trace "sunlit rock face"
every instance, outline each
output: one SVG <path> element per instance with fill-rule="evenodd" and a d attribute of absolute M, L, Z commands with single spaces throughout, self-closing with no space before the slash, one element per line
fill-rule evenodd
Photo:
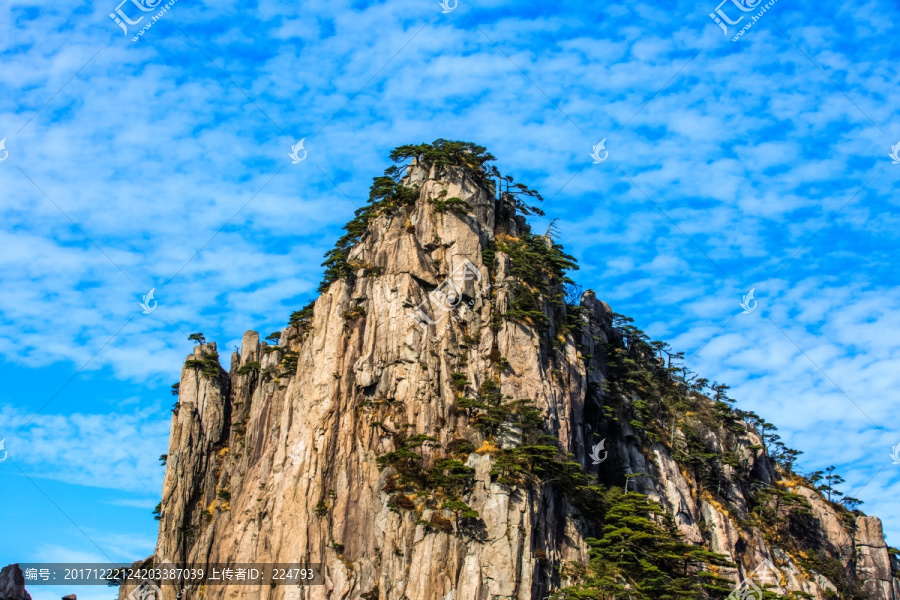
<path fill-rule="evenodd" d="M 312 308 L 282 332 L 279 343 L 270 345 L 248 330 L 226 373 L 215 366 L 219 359 L 215 343 L 197 345 L 182 369 L 178 404 L 173 417 L 154 563 L 320 563 L 326 583 L 310 587 L 268 586 L 162 588 L 163 598 L 260 598 L 432 600 L 541 599 L 576 580 L 563 566 L 588 562 L 586 538 L 602 533 L 594 515 L 583 515 L 551 481 L 500 482 L 496 472 L 497 454 L 522 442 L 515 426 L 491 437 L 459 403 L 494 385 L 509 400 L 530 399 L 541 414 L 544 431 L 592 477 L 623 486 L 629 473 L 629 488 L 660 502 L 672 517 L 683 539 L 729 557 L 735 565 L 718 571 L 736 584 L 766 559 L 780 571 L 772 591 L 798 590 L 824 600 L 836 586 L 824 575 L 801 565 L 790 543 L 781 548 L 751 520 L 753 481 L 768 486 L 780 477 L 754 428 L 745 425 L 739 442 L 727 442 L 714 427 L 694 431 L 712 451 L 730 452 L 736 467 L 726 466 L 714 494 L 674 457 L 683 423 L 673 422 L 671 436 L 650 442 L 626 419 L 606 420 L 602 408 L 609 403 L 607 349 L 612 339 L 622 340 L 609 307 L 588 290 L 581 297 L 579 314 L 544 290 L 536 298 L 545 318 L 505 318 L 516 305 L 514 262 L 495 244 L 531 233 L 523 217 L 498 194 L 495 181 L 461 167 L 414 161 L 399 183 L 416 188 L 415 200 L 375 214 L 346 258 L 352 272 L 328 285 Z M 841 561 L 841 573 L 864 582 L 869 599 L 900 600 L 878 519 L 841 511 L 798 482 L 792 489 L 809 499 L 821 551 Z M 398 468 L 377 460 L 403 447 L 416 434 L 430 437 L 410 450 L 427 470 L 451 455 L 473 471 L 457 493 L 398 485 Z M 603 437 L 605 460 L 594 465 L 593 445 Z M 452 495 L 478 515 L 444 506 Z M 122 586 L 119 597 L 124 600 L 134 587 Z M 624 407 L 640 398 L 616 399 Z M 727 509 L 716 497 L 728 497 Z"/>

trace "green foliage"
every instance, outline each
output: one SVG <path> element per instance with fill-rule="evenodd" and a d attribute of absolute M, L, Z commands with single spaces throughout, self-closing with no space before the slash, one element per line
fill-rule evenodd
<path fill-rule="evenodd" d="M 673 458 L 681 464 L 690 468 L 698 479 L 710 485 L 714 485 L 715 469 L 715 463 L 721 456 L 707 446 L 707 442 L 700 434 L 696 427 L 686 423 L 680 427 L 685 440 L 673 453 Z"/>
<path fill-rule="evenodd" d="M 488 164 L 496 159 L 484 147 L 468 142 L 439 139 L 430 144 L 408 144 L 397 147 L 390 154 L 390 159 L 395 163 L 402 163 L 411 159 L 438 166 L 460 167 L 466 170 L 478 184 L 493 187 L 492 178 L 500 179 L 505 190 L 500 193 L 500 202 L 509 209 L 524 214 L 544 214 L 539 209 L 524 202 L 524 198 L 543 199 L 537 192 L 520 183 L 514 182 L 512 177 L 502 175 L 495 166 Z M 367 204 L 355 211 L 355 217 L 343 227 L 347 232 L 336 243 L 334 248 L 326 253 L 324 262 L 325 274 L 318 290 L 323 293 L 335 281 L 352 276 L 355 270 L 364 266 L 352 264 L 349 259 L 352 248 L 361 241 L 372 221 L 378 216 L 391 214 L 398 208 L 414 204 L 419 194 L 418 187 L 403 186 L 399 182 L 405 174 L 405 165 L 395 164 L 385 170 L 384 175 L 374 178 Z M 465 200 L 454 198 L 434 200 L 437 212 L 453 211 L 464 212 L 473 208 Z"/>
<path fill-rule="evenodd" d="M 530 399 L 517 400 L 510 402 L 504 402 L 504 398 L 495 382 L 489 379 L 482 385 L 477 398 L 460 398 L 456 403 L 456 410 L 468 416 L 470 423 L 485 436 L 494 437 L 502 433 L 522 434 L 522 427 L 529 431 L 540 426 L 542 419 L 540 411 L 533 406 Z"/>
<path fill-rule="evenodd" d="M 435 207 L 435 212 L 442 213 L 448 211 L 465 214 L 467 212 L 472 210 L 472 204 L 457 197 L 452 197 L 445 199 L 436 199 L 431 201 Z"/>
<path fill-rule="evenodd" d="M 508 310 L 503 316 L 526 323 L 533 324 L 542 329 L 547 328 L 548 320 L 543 308 L 544 300 L 549 300 L 553 304 L 559 304 L 559 286 L 572 281 L 566 276 L 566 270 L 578 270 L 575 258 L 565 253 L 562 246 L 554 243 L 550 238 L 529 233 L 523 233 L 518 239 L 506 236 L 498 239 L 490 250 L 489 258 L 493 261 L 495 251 L 499 251 L 508 255 L 510 261 L 508 273 L 512 280 L 510 287 L 511 297 Z"/>
<path fill-rule="evenodd" d="M 280 340 L 282 332 L 280 331 L 276 331 L 269 334 L 265 339 L 273 344 L 277 344 Z"/>
<path fill-rule="evenodd" d="M 451 458 L 445 458 L 437 461 L 428 471 L 428 489 L 441 489 L 448 495 L 455 496 L 465 487 L 470 483 L 474 475 L 474 469 L 467 466 L 459 460 Z"/>
<path fill-rule="evenodd" d="M 491 454 L 493 481 L 514 488 L 549 484 L 579 510 L 598 536 L 589 540 L 591 561 L 579 568 L 574 585 L 555 594 L 557 598 L 650 600 L 725 597 L 734 583 L 717 576 L 713 567 L 729 565 L 725 557 L 684 542 L 665 508 L 633 490 L 615 467 L 615 457 L 606 465 L 603 485 L 589 477 L 578 463 L 559 449 L 557 437 L 545 433 L 542 415 L 531 400 L 503 397 L 496 381 L 488 379 L 475 394 L 465 373 L 450 373 L 450 385 L 458 394 L 455 408 L 487 443 L 478 452 Z M 585 419 L 595 431 L 626 429 L 637 431 L 637 445 L 666 444 L 679 464 L 693 473 L 701 492 L 727 504 L 726 477 L 748 478 L 753 460 L 771 458 L 779 465 L 779 473 L 790 473 L 799 452 L 783 446 L 773 425 L 751 413 L 735 410 L 727 386 L 698 377 L 679 364 L 685 358 L 663 342 L 653 341 L 627 318 L 614 314 L 613 331 L 608 340 L 594 339 L 593 347 L 606 354 L 606 380 L 586 405 Z M 582 294 L 566 274 L 577 267 L 576 260 L 548 237 L 524 233 L 517 238 L 501 235 L 481 253 L 483 261 L 495 275 L 498 252 L 508 256 L 508 312 L 490 315 L 490 329 L 501 329 L 505 317 L 547 330 L 552 322 L 558 334 L 580 337 L 582 320 L 592 317 L 576 305 Z M 384 489 L 393 510 L 440 509 L 455 513 L 458 533 L 480 536 L 478 514 L 462 500 L 475 478 L 463 461 L 475 450 L 472 441 L 455 438 L 446 449 L 432 448 L 438 440 L 425 434 L 406 437 L 374 422 L 394 438 L 394 450 L 378 458 L 379 467 L 392 469 Z M 500 177 L 500 216 L 505 219 L 517 210 L 527 214 L 534 209 L 523 202 L 541 195 L 498 172 L 485 148 L 470 143 L 438 140 L 431 144 L 401 145 L 390 154 L 395 163 L 411 159 L 437 166 L 461 167 L 481 184 Z M 393 166 L 373 180 L 368 204 L 359 210 L 323 264 L 327 269 L 320 290 L 369 266 L 350 261 L 351 251 L 364 237 L 372 220 L 414 204 L 420 190 L 398 184 L 405 172 L 401 166 Z M 809 507 L 804 498 L 777 484 L 756 490 L 750 503 L 750 519 L 770 538 L 785 538 L 808 517 Z M 840 493 L 834 488 L 840 481 L 832 469 L 811 478 L 830 499 Z M 432 201 L 437 212 L 472 210 L 468 202 L 442 196 Z M 437 530 L 448 530 L 450 524 L 438 514 L 424 525 Z M 759 447 L 750 446 L 747 431 L 752 426 L 763 440 Z M 502 370 L 508 366 L 498 350 L 491 360 Z M 466 332 L 465 345 L 478 344 L 477 332 L 470 338 Z M 300 326 L 303 316 L 295 312 L 290 324 Z M 361 316 L 348 311 L 347 320 Z"/>
<path fill-rule="evenodd" d="M 489 268 L 492 268 L 496 257 L 496 250 L 497 252 L 496 244 L 492 242 L 482 250 L 482 260 L 483 264 Z"/>
<path fill-rule="evenodd" d="M 801 558 L 799 562 L 804 569 L 821 574 L 834 584 L 838 591 L 836 598 L 844 600 L 865 600 L 869 597 L 862 583 L 849 579 L 840 558 L 833 558 L 821 552 L 807 550 Z"/>
<path fill-rule="evenodd" d="M 416 509 L 416 504 L 405 492 L 414 493 L 418 496 L 423 496 L 431 502 L 444 499 L 442 509 L 454 511 L 461 522 L 470 526 L 461 528 L 462 533 L 473 530 L 469 521 L 478 520 L 478 513 L 459 498 L 467 493 L 474 480 L 474 470 L 453 455 L 467 454 L 475 448 L 472 444 L 464 440 L 456 440 L 450 444 L 448 454 L 435 460 L 429 468 L 425 468 L 423 456 L 416 449 L 427 445 L 432 447 L 438 439 L 422 434 L 406 437 L 395 436 L 396 450 L 378 457 L 377 462 L 381 468 L 392 467 L 396 474 L 388 478 L 383 491 L 393 494 L 388 501 L 389 508 L 396 511 Z M 453 531 L 449 521 L 438 515 L 438 519 L 425 524 L 429 527 L 448 532 Z"/>
<path fill-rule="evenodd" d="M 301 310 L 293 312 L 290 317 L 289 322 L 289 326 L 296 326 L 301 334 L 306 333 L 311 328 L 315 302 L 314 300 L 305 305 Z"/>
<path fill-rule="evenodd" d="M 776 485 L 758 487 L 751 496 L 750 507 L 751 524 L 758 526 L 769 541 L 793 548 L 797 547 L 797 540 L 791 539 L 796 537 L 791 528 L 791 522 L 798 523 L 804 517 L 812 516 L 812 508 L 806 498 Z"/>
<path fill-rule="evenodd" d="M 448 444 L 447 449 L 448 454 L 457 457 L 466 457 L 475 451 L 475 447 L 473 443 L 465 439 L 455 439 Z"/>
<path fill-rule="evenodd" d="M 518 408 L 531 401 L 520 401 L 516 403 L 503 403 L 504 398 L 496 381 L 488 379 L 484 382 L 476 398 L 461 397 L 457 401 L 456 410 L 466 415 L 472 425 L 484 435 L 490 437 L 495 436 L 504 430 L 503 425 L 508 419 L 512 424 L 512 417 Z"/>
<path fill-rule="evenodd" d="M 237 372 L 240 375 L 251 374 L 259 371 L 261 367 L 260 363 L 256 361 L 250 361 L 239 368 Z"/>
<path fill-rule="evenodd" d="M 180 387 L 180 382 L 177 382 L 171 385 L 171 393 L 172 395 L 177 397 L 179 395 Z"/>
<path fill-rule="evenodd" d="M 325 292 L 332 283 L 352 275 L 355 269 L 349 260 L 350 251 L 364 236 L 370 223 L 379 215 L 390 215 L 396 208 L 413 204 L 418 196 L 418 188 L 399 185 L 393 177 L 397 175 L 396 166 L 386 170 L 384 176 L 374 178 L 369 195 L 368 204 L 356 210 L 354 218 L 343 227 L 347 233 L 338 239 L 334 248 L 326 253 L 322 266 L 326 267 L 324 277 L 319 287 L 319 292 Z"/>
<path fill-rule="evenodd" d="M 193 334 L 189 335 L 188 339 L 198 344 L 205 344 L 206 340 L 203 334 L 198 332 Z"/>
<path fill-rule="evenodd" d="M 430 144 L 408 144 L 397 147 L 390 153 L 390 159 L 396 163 L 414 158 L 421 162 L 426 162 L 439 166 L 456 166 L 466 168 L 478 182 L 484 183 L 491 177 L 498 177 L 499 173 L 496 168 L 486 163 L 496 160 L 494 156 L 487 152 L 486 148 L 469 142 L 453 141 L 439 139 Z M 399 169 L 394 169 L 393 174 L 400 173 Z"/>
<path fill-rule="evenodd" d="M 465 388 L 469 383 L 469 382 L 465 374 L 456 372 L 450 374 L 452 385 L 454 389 L 458 392 L 463 392 Z"/>
<path fill-rule="evenodd" d="M 453 511 L 463 518 L 479 518 L 479 513 L 470 507 L 469 505 L 459 499 L 445 500 L 441 507 L 442 510 L 449 510 Z"/>
<path fill-rule="evenodd" d="M 166 466 L 167 464 L 167 460 L 168 456 L 167 454 L 164 454 L 160 455 L 159 460 L 162 466 Z"/>
<path fill-rule="evenodd" d="M 570 477 L 580 470 L 580 464 L 575 462 L 565 463 L 559 458 L 559 450 L 554 440 L 550 440 L 549 438 L 542 444 L 528 444 L 501 450 L 496 459 L 490 472 L 495 481 L 510 487 L 516 487 L 547 480 L 557 477 Z"/>
<path fill-rule="evenodd" d="M 157 504 L 152 512 L 153 515 L 155 520 L 159 521 L 162 517 L 161 510 L 161 502 Z"/>
<path fill-rule="evenodd" d="M 503 205 L 507 207 L 520 212 L 525 215 L 536 214 L 540 216 L 544 215 L 543 211 L 535 206 L 526 204 L 523 198 L 533 198 L 539 201 L 543 201 L 542 196 L 535 190 L 529 188 L 523 184 L 515 182 L 511 176 L 500 176 L 500 200 Z"/>
<path fill-rule="evenodd" d="M 706 570 L 706 565 L 733 566 L 725 556 L 713 553 L 683 541 L 672 518 L 661 505 L 638 493 L 626 493 L 618 488 L 609 488 L 599 493 L 598 499 L 602 507 L 602 536 L 588 539 L 590 559 L 577 584 L 563 589 L 553 595 L 553 599 L 608 599 L 629 597 L 633 600 L 688 599 L 702 598 L 709 592 L 726 595 L 734 583 L 723 579 Z"/>
<path fill-rule="evenodd" d="M 219 356 L 217 352 L 213 352 L 204 355 L 199 359 L 188 359 L 185 363 L 185 367 L 199 370 L 203 376 L 209 379 L 222 375 L 224 372 L 219 363 Z"/>
<path fill-rule="evenodd" d="M 402 437 L 398 440 L 396 449 L 377 458 L 377 464 L 382 468 L 390 466 L 397 472 L 399 485 L 415 490 L 429 488 L 429 472 L 423 468 L 424 459 L 420 453 L 414 450 L 426 444 L 431 444 L 438 439 L 429 436 L 421 435 L 407 437 Z"/>
<path fill-rule="evenodd" d="M 596 394 L 598 409 L 586 404 L 586 420 L 598 428 L 611 428 L 613 434 L 624 422 L 637 431 L 643 447 L 654 442 L 667 443 L 675 460 L 695 477 L 701 493 L 713 496 L 733 518 L 739 518 L 728 492 L 736 484 L 752 490 L 747 518 L 741 525 L 758 527 L 767 541 L 795 556 L 822 545 L 816 534 L 819 528 L 806 497 L 791 490 L 797 483 L 792 471 L 800 452 L 786 447 L 779 439 L 776 426 L 754 413 L 735 409 L 726 385 L 698 377 L 680 364 L 684 355 L 673 352 L 666 343 L 652 340 L 626 317 L 613 314 L 613 331 L 605 345 L 607 378 Z M 604 537 L 592 543 L 592 561 L 582 567 L 580 583 L 560 592 L 556 598 L 620 598 L 625 585 L 630 585 L 631 598 L 721 598 L 733 584 L 692 563 L 691 557 L 686 564 L 646 561 L 666 576 L 656 579 L 638 563 L 621 565 L 614 555 L 624 549 L 608 538 L 611 513 L 606 488 L 582 484 L 575 475 L 561 481 L 575 505 L 582 509 L 592 504 L 604 528 Z M 836 486 L 843 481 L 833 467 L 810 475 L 807 481 L 831 501 L 841 496 Z M 771 459 L 776 467 L 776 480 L 769 486 L 753 479 L 751 472 L 754 461 Z M 834 583 L 844 575 L 824 573 L 830 565 L 807 563 L 804 568 L 824 574 Z M 844 580 L 839 598 L 857 598 L 855 588 Z M 806 597 L 800 592 L 781 596 L 765 590 L 763 597 L 768 600 Z M 762 442 L 757 446 L 748 435 L 753 430 Z M 856 508 L 856 498 L 844 503 L 847 508 Z M 636 494 L 615 486 L 629 497 Z"/>
<path fill-rule="evenodd" d="M 481 335 L 474 335 L 464 334 L 463 339 L 465 345 L 470 346 L 474 346 L 479 344 L 481 338 Z"/>
<path fill-rule="evenodd" d="M 325 516 L 328 512 L 329 509 L 327 505 L 324 501 L 320 500 L 315 507 L 315 511 L 318 516 Z"/>
<path fill-rule="evenodd" d="M 361 306 L 358 306 L 350 310 L 343 311 L 342 316 L 346 321 L 352 321 L 362 317 L 366 314 L 365 308 Z"/>
<path fill-rule="evenodd" d="M 491 474 L 495 481 L 513 487 L 553 479 L 573 484 L 581 472 L 581 466 L 560 454 L 557 437 L 543 433 L 543 416 L 531 399 L 508 400 L 501 392 L 497 382 L 489 379 L 484 382 L 476 398 L 463 397 L 457 400 L 456 410 L 467 416 L 471 425 L 489 440 L 504 436 L 506 448 L 498 451 L 494 459 Z"/>
<path fill-rule="evenodd" d="M 814 485 L 816 489 L 823 493 L 830 503 L 834 497 L 835 500 L 844 494 L 835 487 L 845 481 L 841 476 L 835 473 L 836 466 L 830 466 L 824 471 L 814 471 L 808 478 L 809 482 Z"/>
<path fill-rule="evenodd" d="M 231 492 L 225 489 L 221 489 L 220 491 L 219 489 L 217 496 L 222 500 L 228 502 L 231 500 Z"/>
<path fill-rule="evenodd" d="M 510 260 L 509 274 L 528 286 L 532 288 L 543 288 L 549 283 L 570 283 L 565 274 L 566 270 L 578 270 L 577 262 L 574 257 L 565 253 L 562 246 L 554 243 L 549 238 L 524 232 L 519 238 L 504 237 L 496 242 L 496 249 L 505 253 L 509 256 Z"/>
<path fill-rule="evenodd" d="M 292 351 L 287 351 L 282 359 L 280 365 L 284 371 L 285 374 L 292 375 L 296 373 L 300 353 Z"/>

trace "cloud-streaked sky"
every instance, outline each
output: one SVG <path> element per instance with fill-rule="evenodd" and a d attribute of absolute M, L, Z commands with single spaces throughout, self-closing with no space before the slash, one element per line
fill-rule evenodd
<path fill-rule="evenodd" d="M 735 43 L 709 17 L 716 3 L 507 3 L 462 1 L 446 15 L 435 0 L 377 2 L 178 2 L 134 43 L 130 38 L 151 16 L 128 1 L 121 9 L 132 18 L 148 15 L 125 36 L 109 16 L 117 3 L 70 4 L 12 0 L 0 14 L 0 136 L 9 155 L 0 165 L 0 375 L 0 432 L 10 456 L 0 465 L 3 493 L 0 528 L 13 542 L 0 545 L 0 563 L 92 557 L 131 561 L 151 554 L 156 526 L 149 513 L 160 494 L 173 382 L 191 345 L 186 333 L 202 331 L 227 355 L 248 328 L 267 335 L 316 294 L 323 258 L 397 145 L 449 138 L 481 143 L 497 156 L 498 168 L 544 193 L 547 216 L 534 222 L 542 230 L 555 218 L 560 240 L 581 262 L 576 279 L 652 335 L 687 353 L 692 370 L 730 386 L 740 408 L 754 410 L 777 425 L 786 444 L 804 451 L 799 464 L 807 471 L 834 464 L 847 480 L 844 491 L 865 501 L 862 510 L 884 518 L 889 543 L 900 542 L 900 468 L 888 456 L 900 437 L 894 412 L 900 381 L 900 294 L 894 257 L 900 233 L 900 168 L 887 156 L 900 137 L 898 6 L 884 0 L 859 3 L 779 1 Z M 295 166 L 287 154 L 301 137 L 309 157 Z M 738 302 L 753 287 L 759 308 L 744 315 Z M 138 302 L 153 287 L 158 309 L 143 315 Z M 610 157 L 596 165 L 588 154 L 602 138 Z M 730 2 L 721 8 L 732 20 L 742 13 Z"/>

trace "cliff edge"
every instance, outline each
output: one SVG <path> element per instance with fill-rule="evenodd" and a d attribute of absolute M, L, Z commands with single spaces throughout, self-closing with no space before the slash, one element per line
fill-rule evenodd
<path fill-rule="evenodd" d="M 684 370 L 666 344 L 652 341 L 588 290 L 580 295 L 566 274 L 577 267 L 552 236 L 532 233 L 524 217 L 538 193 L 499 174 L 483 147 L 443 141 L 399 148 L 391 156 L 398 164 L 374 181 L 371 196 L 327 258 L 321 296 L 291 317 L 290 323 L 271 344 L 249 330 L 224 371 L 214 342 L 197 345 L 181 371 L 159 516 L 159 539 L 151 563 L 322 563 L 325 585 L 304 587 L 271 586 L 187 589 L 181 598 L 455 600 L 573 598 L 725 598 L 733 589 L 756 585 L 762 598 L 860 598 L 900 600 L 897 565 L 883 539 L 880 520 L 825 498 L 819 479 L 794 473 L 795 452 L 776 445 L 757 416 L 736 409 L 724 386 L 714 386 Z"/>

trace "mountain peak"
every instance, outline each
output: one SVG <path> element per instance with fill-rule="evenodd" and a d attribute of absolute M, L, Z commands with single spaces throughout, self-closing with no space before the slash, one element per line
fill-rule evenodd
<path fill-rule="evenodd" d="M 327 583 L 307 588 L 305 597 L 438 600 L 573 598 L 723 598 L 735 591 L 765 588 L 766 598 L 897 598 L 896 562 L 882 537 L 879 521 L 823 495 L 822 476 L 800 476 L 793 465 L 798 453 L 783 446 L 762 418 L 735 408 L 724 387 L 690 373 L 667 343 L 657 342 L 567 277 L 578 265 L 549 235 L 533 235 L 524 219 L 540 195 L 497 171 L 484 147 L 441 139 L 431 144 L 401 146 L 390 154 L 395 164 L 374 179 L 368 203 L 359 210 L 327 257 L 320 297 L 295 314 L 272 346 L 248 331 L 226 374 L 219 368 L 214 344 L 200 345 L 182 368 L 159 515 L 161 529 L 152 563 L 318 563 Z M 227 587 L 188 590 L 186 598 L 225 599 Z M 270 598 L 288 597 L 286 588 L 275 586 Z"/>
<path fill-rule="evenodd" d="M 483 147 L 467 142 L 455 142 L 439 139 L 431 144 L 407 145 L 396 148 L 390 155 L 395 164 L 386 169 L 382 176 L 374 178 L 366 205 L 356 210 L 354 218 L 344 226 L 346 233 L 326 255 L 323 265 L 327 268 L 319 291 L 324 291 L 335 281 L 349 276 L 367 265 L 384 268 L 389 265 L 365 260 L 365 248 L 356 246 L 366 238 L 369 244 L 376 237 L 392 236 L 391 228 L 404 230 L 407 235 L 414 236 L 418 247 L 425 250 L 442 245 L 464 244 L 469 237 L 465 229 L 481 238 L 480 247 L 486 247 L 498 232 L 516 236 L 530 231 L 523 216 L 529 214 L 543 214 L 540 209 L 529 204 L 529 200 L 543 200 L 537 192 L 503 174 L 490 162 L 495 159 Z M 373 232 L 372 227 L 377 221 L 378 232 Z M 415 257 L 406 257 L 415 264 Z"/>

